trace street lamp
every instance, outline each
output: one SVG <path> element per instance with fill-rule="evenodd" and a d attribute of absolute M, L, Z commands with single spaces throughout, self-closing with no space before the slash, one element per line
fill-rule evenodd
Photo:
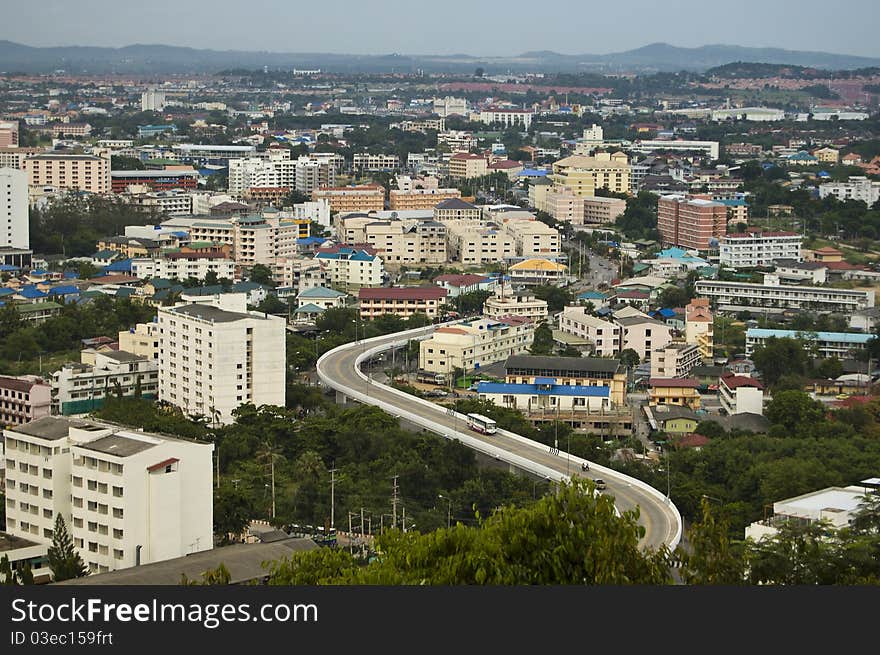
<path fill-rule="evenodd" d="M 665 441 L 658 441 L 657 443 L 662 449 L 666 456 L 667 487 L 666 499 L 668 503 L 670 499 L 670 475 L 669 452 L 667 447 L 668 441 L 664 440 Z"/>
<path fill-rule="evenodd" d="M 437 498 L 446 500 L 448 505 L 447 518 L 447 528 L 451 528 L 451 507 L 452 503 L 451 499 L 439 493 Z"/>

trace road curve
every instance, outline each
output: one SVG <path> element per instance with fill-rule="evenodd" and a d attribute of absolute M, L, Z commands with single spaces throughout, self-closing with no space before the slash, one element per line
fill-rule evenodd
<path fill-rule="evenodd" d="M 607 484 L 607 493 L 613 495 L 618 512 L 638 508 L 640 512 L 639 523 L 645 527 L 645 534 L 640 543 L 643 547 L 657 548 L 664 544 L 673 549 L 680 541 L 682 522 L 677 508 L 662 493 L 643 482 L 591 462 L 587 475 L 581 472 L 582 459 L 563 452 L 552 454 L 546 445 L 503 430 L 487 436 L 468 430 L 463 415 L 371 380 L 360 369 L 360 363 L 367 358 L 394 347 L 404 345 L 411 339 L 421 339 L 430 335 L 437 326 L 421 328 L 347 344 L 323 354 L 317 362 L 317 373 L 323 384 L 357 401 L 379 407 L 388 412 L 447 438 L 454 438 L 469 447 L 539 476 L 561 481 L 573 476 L 588 475 L 592 478 L 603 478 Z"/>

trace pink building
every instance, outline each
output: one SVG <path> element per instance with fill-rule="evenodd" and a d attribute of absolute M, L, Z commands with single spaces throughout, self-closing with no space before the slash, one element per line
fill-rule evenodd
<path fill-rule="evenodd" d="M 18 121 L 0 121 L 0 147 L 13 147 L 18 146 L 19 140 L 19 126 Z"/>
<path fill-rule="evenodd" d="M 51 386 L 38 376 L 28 376 L 12 377 L 0 376 L 0 424 L 6 427 L 20 425 L 51 414 Z"/>

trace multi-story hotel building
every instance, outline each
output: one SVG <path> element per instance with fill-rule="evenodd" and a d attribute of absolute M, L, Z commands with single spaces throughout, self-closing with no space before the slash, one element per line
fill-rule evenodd
<path fill-rule="evenodd" d="M 160 257 L 150 258 L 136 258 L 131 261 L 131 273 L 137 277 L 144 279 L 154 278 L 186 280 L 190 278 L 202 280 L 211 272 L 215 273 L 218 279 L 226 279 L 231 280 L 235 278 L 236 262 L 220 253 L 208 252 L 171 252 Z"/>
<path fill-rule="evenodd" d="M 33 375 L 14 377 L 0 376 L 0 425 L 9 427 L 26 423 L 44 416 L 48 416 L 51 412 L 51 386 L 47 384 L 43 378 Z"/>
<path fill-rule="evenodd" d="M 508 109 L 493 109 L 489 108 L 480 112 L 479 117 L 480 122 L 491 125 L 494 124 L 500 124 L 506 127 L 519 126 L 528 131 L 534 116 L 534 112 L 530 110 Z"/>
<path fill-rule="evenodd" d="M 469 179 L 486 176 L 488 173 L 488 161 L 486 157 L 482 155 L 465 152 L 459 152 L 452 155 L 449 160 L 449 176 L 454 179 Z"/>
<path fill-rule="evenodd" d="M 233 159 L 229 161 L 228 191 L 232 195 L 239 198 L 244 197 L 252 188 L 285 188 L 289 191 L 295 187 L 296 177 L 297 161 L 290 159 L 290 151 L 285 149 L 272 151 L 267 159 L 260 157 Z"/>
<path fill-rule="evenodd" d="M 513 236 L 516 247 L 516 255 L 520 257 L 548 257 L 553 258 L 558 257 L 560 251 L 560 235 L 559 231 L 538 220 L 532 215 L 525 214 L 525 218 L 514 216 L 507 218 L 502 218 L 496 221 L 500 229 Z"/>
<path fill-rule="evenodd" d="M 444 201 L 452 199 L 461 199 L 461 190 L 449 188 L 425 189 L 419 189 L 405 191 L 392 189 L 389 193 L 389 210 L 409 210 L 432 209 Z"/>
<path fill-rule="evenodd" d="M 0 247 L 28 250 L 30 246 L 29 237 L 29 217 L 27 175 L 24 171 L 8 168 L 0 168 Z"/>
<path fill-rule="evenodd" d="M 42 153 L 26 158 L 24 163 L 29 187 L 38 187 L 49 186 L 61 189 L 84 191 L 97 194 L 105 194 L 111 192 L 110 151 L 104 151 L 100 155 L 48 153 Z"/>
<path fill-rule="evenodd" d="M 316 189 L 312 193 L 312 200 L 317 201 L 325 201 L 329 203 L 330 211 L 343 213 L 350 212 L 360 212 L 383 211 L 385 201 L 385 191 L 383 187 L 378 185 L 362 185 L 364 186 L 325 188 Z"/>
<path fill-rule="evenodd" d="M 535 324 L 528 319 L 521 317 L 506 317 L 501 319 L 481 319 L 438 328 L 429 339 L 420 342 L 419 365 L 420 369 L 436 373 L 450 374 L 457 367 L 469 373 L 494 363 L 504 361 L 512 355 L 526 351 L 533 341 Z"/>
<path fill-rule="evenodd" d="M 303 194 L 312 194 L 315 190 L 332 187 L 336 184 L 337 162 L 333 159 L 318 159 L 305 156 L 301 156 L 296 161 L 295 187 L 297 191 Z"/>
<path fill-rule="evenodd" d="M 584 198 L 573 193 L 567 189 L 563 188 L 549 188 L 543 197 L 543 210 L 550 214 L 551 217 L 558 221 L 568 222 L 574 225 L 581 225 L 585 223 L 584 212 Z"/>
<path fill-rule="evenodd" d="M 482 217 L 482 210 L 475 205 L 456 198 L 440 202 L 434 208 L 433 214 L 434 219 L 442 222 L 449 221 L 480 221 Z"/>
<path fill-rule="evenodd" d="M 74 545 L 92 573 L 105 572 L 179 557 L 213 548 L 212 444 L 172 438 L 101 423 L 50 416 L 4 431 L 6 466 L 6 532 L 40 545 L 43 557 L 51 544 L 56 517 L 63 516 Z M 36 564 L 35 578 L 50 573 L 46 560 L 39 556 L 32 559 Z"/>
<path fill-rule="evenodd" d="M 727 220 L 727 210 L 723 204 L 702 198 L 693 198 L 680 195 L 662 196 L 658 201 L 658 229 L 664 244 L 700 251 L 706 251 L 712 248 L 713 240 L 718 240 L 726 234 Z"/>
<path fill-rule="evenodd" d="M 283 406 L 285 402 L 285 318 L 247 310 L 246 294 L 222 294 L 205 298 L 205 303 L 180 304 L 158 309 L 160 353 L 159 358 L 159 399 L 181 408 L 188 414 L 203 416 L 223 424 L 234 422 L 232 412 L 242 404 Z"/>
<path fill-rule="evenodd" d="M 727 267 L 738 268 L 749 268 L 763 266 L 771 266 L 776 259 L 802 261 L 801 245 L 803 237 L 795 232 L 764 232 L 757 230 L 750 230 L 745 233 L 729 234 L 720 238 L 720 264 Z"/>
<path fill-rule="evenodd" d="M 777 276 L 765 275 L 763 284 L 706 280 L 697 281 L 695 289 L 697 294 L 717 303 L 719 309 L 728 309 L 732 307 L 774 308 L 787 309 L 802 309 L 820 312 L 837 312 L 848 314 L 874 306 L 874 290 L 839 289 L 828 287 L 781 285 Z"/>
<path fill-rule="evenodd" d="M 449 291 L 445 289 L 434 286 L 422 286 L 418 287 L 361 288 L 358 294 L 361 318 L 365 320 L 371 320 L 385 314 L 391 314 L 406 318 L 418 313 L 424 314 L 433 319 L 439 315 L 439 308 L 444 303 Z"/>
<path fill-rule="evenodd" d="M 573 155 L 555 162 L 552 167 L 552 174 L 548 177 L 556 188 L 566 188 L 576 195 L 582 197 L 594 197 L 596 189 L 604 187 L 613 192 L 626 193 L 630 192 L 630 169 L 628 158 L 623 152 L 614 153 L 598 153 L 594 156 Z"/>

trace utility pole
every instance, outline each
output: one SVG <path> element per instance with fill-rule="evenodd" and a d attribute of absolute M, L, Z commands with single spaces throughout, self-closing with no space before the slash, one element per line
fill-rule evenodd
<path fill-rule="evenodd" d="M 403 531 L 405 534 L 406 530 L 406 524 L 405 511 L 405 507 L 406 506 L 402 507 L 402 519 Z"/>
<path fill-rule="evenodd" d="M 397 514 L 398 492 L 398 485 L 397 483 L 399 475 L 395 475 L 392 479 L 393 479 L 392 509 L 392 528 L 395 529 L 397 528 Z"/>
<path fill-rule="evenodd" d="M 338 469 L 333 468 L 329 471 L 331 475 L 331 529 L 335 531 L 335 473 Z"/>
<path fill-rule="evenodd" d="M 274 463 L 274 456 L 270 456 L 271 486 L 272 484 L 272 518 L 274 519 L 276 516 L 275 488 Z"/>
<path fill-rule="evenodd" d="M 363 540 L 364 534 L 364 509 L 362 506 L 360 512 L 361 516 L 360 531 L 360 533 Z"/>
<path fill-rule="evenodd" d="M 349 548 L 349 552 L 353 554 L 352 531 L 352 525 L 351 516 L 352 516 L 351 512 L 348 512 L 348 521 L 349 527 L 348 532 Z"/>

